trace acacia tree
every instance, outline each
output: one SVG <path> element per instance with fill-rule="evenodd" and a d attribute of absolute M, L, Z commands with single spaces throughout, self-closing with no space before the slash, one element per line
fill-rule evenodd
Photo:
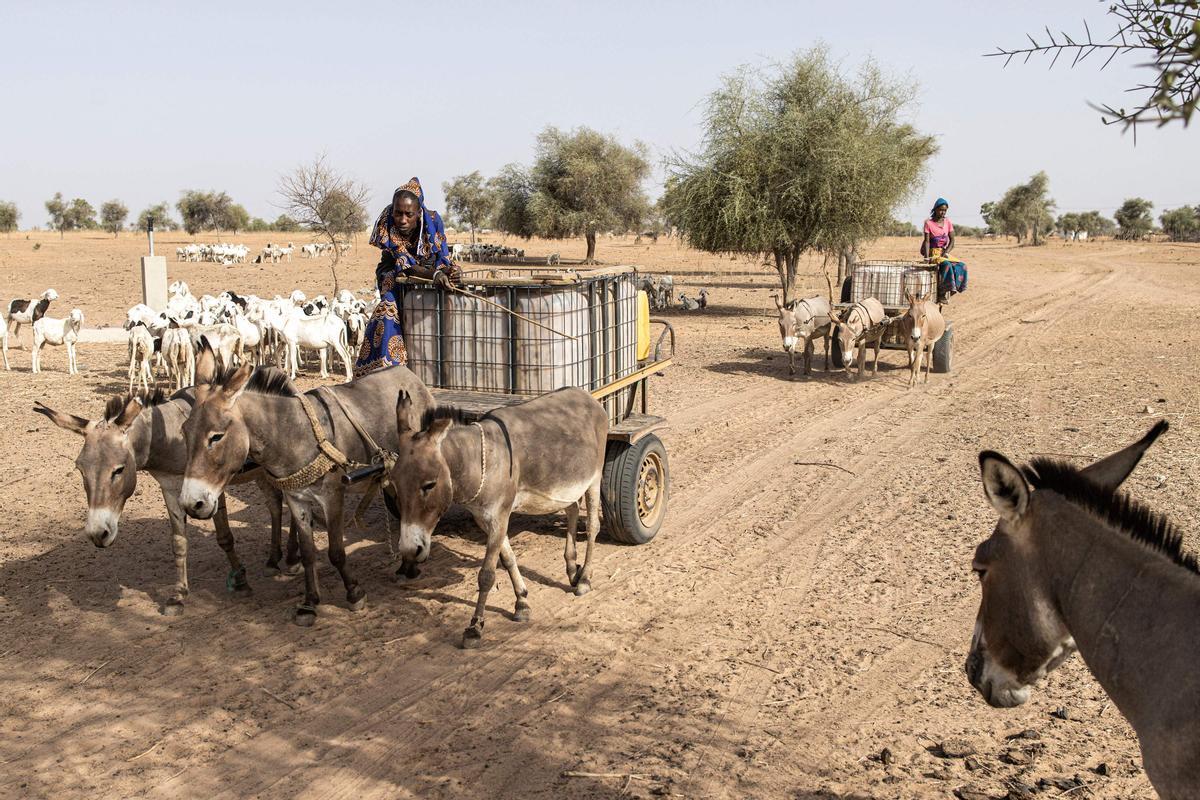
<path fill-rule="evenodd" d="M 116 237 L 123 227 L 129 212 L 126 206 L 118 200 L 111 200 L 101 204 L 100 215 L 102 227 Z"/>
<path fill-rule="evenodd" d="M 169 204 L 165 201 L 148 207 L 139 213 L 136 223 L 136 230 L 145 231 L 148 227 L 149 220 L 153 219 L 156 230 L 165 231 L 174 231 L 180 228 L 179 223 L 172 217 Z"/>
<path fill-rule="evenodd" d="M 1146 238 L 1152 233 L 1154 227 L 1151 212 L 1154 204 L 1144 198 L 1128 198 L 1114 214 L 1118 227 L 1118 238 L 1125 240 L 1138 240 Z"/>
<path fill-rule="evenodd" d="M 188 234 L 193 236 L 202 231 L 229 230 L 234 222 L 240 223 L 241 219 L 234 220 L 233 202 L 227 193 L 213 191 L 207 192 L 188 190 L 183 192 L 176 206 L 180 214 L 183 228 Z M 248 214 L 244 222 L 248 223 Z"/>
<path fill-rule="evenodd" d="M 479 171 L 474 171 L 468 174 L 456 176 L 449 181 L 442 183 L 447 209 L 470 228 L 472 245 L 476 242 L 476 229 L 485 226 L 496 204 L 496 197 L 488 188 L 483 177 Z"/>
<path fill-rule="evenodd" d="M 368 195 L 366 187 L 339 173 L 327 164 L 325 155 L 315 157 L 311 164 L 303 165 L 281 178 L 278 191 L 284 202 L 284 211 L 296 224 L 317 234 L 331 244 L 331 269 L 335 294 L 340 290 L 337 269 L 342 253 L 341 245 L 367 226 L 366 202 Z"/>
<path fill-rule="evenodd" d="M 1116 230 L 1115 222 L 1098 211 L 1094 210 L 1085 212 L 1079 214 L 1079 223 L 1090 239 L 1103 235 L 1111 236 Z"/>
<path fill-rule="evenodd" d="M 93 230 L 100 227 L 96 219 L 96 211 L 89 202 L 81 198 L 74 198 L 71 203 L 68 209 L 68 214 L 74 219 L 74 227 L 77 229 Z"/>
<path fill-rule="evenodd" d="M 1004 57 L 1006 66 L 1017 56 L 1027 62 L 1034 56 L 1052 55 L 1051 67 L 1066 53 L 1073 67 L 1094 54 L 1102 69 L 1116 58 L 1133 55 L 1145 60 L 1140 66 L 1153 72 L 1153 79 L 1126 90 L 1141 95 L 1131 110 L 1106 104 L 1098 107 L 1104 124 L 1120 123 L 1124 129 L 1133 128 L 1135 135 L 1138 124 L 1155 121 L 1159 126 L 1181 120 L 1186 127 L 1200 100 L 1200 0 L 1117 0 L 1108 4 L 1108 14 L 1117 20 L 1117 30 L 1106 39 L 1095 39 L 1085 19 L 1082 34 L 1071 35 L 1062 30 L 1056 37 L 1047 27 L 1045 40 L 1027 36 L 1032 46 L 1012 49 L 999 48 L 989 56 Z"/>
<path fill-rule="evenodd" d="M 1179 208 L 1164 211 L 1160 218 L 1163 231 L 1172 241 L 1179 242 L 1200 240 L 1200 206 L 1194 207 L 1183 206 Z"/>
<path fill-rule="evenodd" d="M 1029 238 L 1034 246 L 1043 244 L 1043 234 L 1052 231 L 1055 225 L 1053 213 L 1055 201 L 1048 196 L 1048 177 L 1045 172 L 1038 172 L 1028 182 L 1010 188 L 998 202 L 984 205 L 980 210 L 992 232 L 1016 237 L 1019 245 Z"/>
<path fill-rule="evenodd" d="M 588 245 L 584 264 L 595 264 L 596 233 L 606 230 L 628 230 L 644 217 L 649 202 L 642 186 L 650 171 L 644 145 L 635 142 L 632 147 L 623 146 L 615 137 L 584 127 L 568 132 L 549 126 L 538 135 L 534 165 L 528 173 L 510 172 L 506 177 L 519 189 L 500 199 L 501 205 L 514 203 L 524 196 L 526 203 L 522 210 L 510 208 L 497 221 L 502 230 L 520 235 L 535 235 L 555 239 L 583 235 Z M 514 219 L 520 223 L 517 230 L 506 226 Z"/>
<path fill-rule="evenodd" d="M 856 245 L 887 230 L 896 207 L 919 187 L 928 159 L 938 150 L 934 140 L 901 121 L 901 113 L 916 95 L 912 87 L 886 77 L 875 64 L 868 62 L 854 75 L 845 75 L 823 47 L 801 53 L 776 73 L 767 75 L 744 68 L 733 74 L 707 100 L 705 130 L 701 152 L 692 156 L 675 156 L 668 164 L 669 173 L 663 203 L 668 221 L 684 235 L 691 246 L 710 252 L 756 255 L 772 261 L 787 299 L 791 297 L 800 256 L 810 250 L 839 255 L 839 280 Z"/>
<path fill-rule="evenodd" d="M 12 202 L 0 201 L 0 231 L 10 234 L 17 229 L 20 213 L 16 204 Z"/>
<path fill-rule="evenodd" d="M 494 200 L 494 227 L 507 233 L 527 239 L 534 235 L 534 225 L 529 213 L 529 205 L 533 190 L 528 171 L 519 164 L 511 163 L 501 169 L 498 174 L 487 181 L 487 188 Z"/>

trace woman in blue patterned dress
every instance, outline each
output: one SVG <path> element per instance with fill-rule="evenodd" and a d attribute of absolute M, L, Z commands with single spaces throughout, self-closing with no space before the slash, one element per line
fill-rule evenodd
<path fill-rule="evenodd" d="M 393 289 L 396 277 L 402 274 L 428 279 L 443 287 L 461 282 L 461 273 L 450 259 L 442 220 L 436 212 L 426 208 L 421 182 L 415 177 L 395 190 L 391 203 L 383 209 L 373 228 L 369 243 L 381 249 L 381 258 L 376 270 L 376 280 L 381 299 L 366 328 L 362 346 L 353 371 L 357 377 L 381 368 L 406 363 L 407 355 L 403 337 L 402 318 Z"/>

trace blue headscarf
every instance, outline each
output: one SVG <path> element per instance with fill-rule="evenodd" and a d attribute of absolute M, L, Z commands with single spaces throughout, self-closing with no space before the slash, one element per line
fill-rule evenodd
<path fill-rule="evenodd" d="M 938 207 L 943 205 L 948 207 L 948 201 L 944 198 L 940 197 L 936 199 L 936 200 L 931 211 L 931 217 Z"/>
<path fill-rule="evenodd" d="M 439 215 L 426 207 L 422 187 L 418 178 L 413 176 L 409 182 L 397 188 L 393 194 L 393 201 L 402 192 L 411 193 L 417 200 L 421 209 L 421 215 L 416 258 L 408 250 L 408 236 L 395 229 L 393 221 L 393 206 L 390 202 L 382 211 L 373 229 L 369 244 L 387 251 L 393 255 L 399 270 L 417 266 L 417 258 L 422 258 L 432 253 L 436 256 L 434 267 L 452 267 L 447 245 L 443 223 Z"/>

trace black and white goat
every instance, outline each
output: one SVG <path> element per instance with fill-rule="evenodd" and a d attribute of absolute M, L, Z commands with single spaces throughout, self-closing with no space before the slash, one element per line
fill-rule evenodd
<path fill-rule="evenodd" d="M 13 337 L 18 345 L 21 325 L 31 325 L 39 319 L 44 316 L 51 302 L 58 299 L 58 293 L 52 288 L 46 290 L 39 298 L 31 299 L 14 299 L 4 308 L 5 326 L 13 326 Z"/>

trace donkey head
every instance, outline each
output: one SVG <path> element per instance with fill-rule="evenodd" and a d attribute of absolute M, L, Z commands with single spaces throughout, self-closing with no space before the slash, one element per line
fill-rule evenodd
<path fill-rule="evenodd" d="M 855 343 L 859 332 L 853 328 L 839 310 L 830 310 L 831 335 L 839 342 L 843 365 L 847 369 L 853 364 Z"/>
<path fill-rule="evenodd" d="M 396 408 L 398 440 L 397 461 L 391 475 L 395 503 L 400 516 L 399 555 L 406 560 L 424 561 L 428 557 L 432 530 L 453 501 L 454 489 L 449 466 L 441 446 L 455 420 L 449 417 L 434 417 L 422 430 L 422 421 L 408 392 L 401 389 Z"/>
<path fill-rule="evenodd" d="M 789 353 L 793 351 L 798 341 L 798 330 L 796 309 L 793 302 L 781 302 L 779 295 L 772 295 L 778 310 L 779 318 L 778 322 L 784 351 Z"/>
<path fill-rule="evenodd" d="M 88 505 L 88 512 L 84 528 L 85 534 L 94 545 L 102 548 L 110 546 L 117 538 L 119 519 L 126 501 L 135 492 L 137 468 L 133 447 L 128 436 L 128 430 L 143 408 L 142 402 L 136 398 L 113 397 L 108 403 L 104 418 L 94 422 L 74 415 L 61 413 L 39 403 L 32 410 L 44 415 L 61 428 L 83 436 L 84 443 L 75 463 L 82 478 Z"/>
<path fill-rule="evenodd" d="M 250 446 L 249 431 L 237 403 L 252 375 L 253 366 L 245 364 L 225 376 L 218 375 L 215 354 L 205 339 L 196 362 L 196 400 L 190 415 L 183 425 L 183 433 L 188 455 L 180 496 L 180 503 L 187 514 L 198 519 L 208 519 L 215 513 L 220 496 L 227 484 L 244 465 Z"/>
<path fill-rule="evenodd" d="M 904 318 L 905 324 L 910 329 L 910 335 L 913 340 L 919 340 L 923 334 L 927 312 L 928 292 L 918 296 L 906 290 L 905 298 L 909 306 Z"/>
<path fill-rule="evenodd" d="M 999 453 L 984 450 L 979 458 L 985 495 L 1001 517 L 991 536 L 977 547 L 971 568 L 980 578 L 982 596 L 965 671 L 970 682 L 993 707 L 1019 706 L 1028 699 L 1031 685 L 1063 662 L 1075 650 L 1075 643 L 1050 593 L 1037 559 L 1035 537 L 1052 535 L 1052 520 L 1040 519 L 1038 499 L 1021 470 Z M 1161 421 L 1143 439 L 1081 470 L 1098 488 L 1114 491 L 1132 471 L 1148 447 L 1168 426 Z"/>

